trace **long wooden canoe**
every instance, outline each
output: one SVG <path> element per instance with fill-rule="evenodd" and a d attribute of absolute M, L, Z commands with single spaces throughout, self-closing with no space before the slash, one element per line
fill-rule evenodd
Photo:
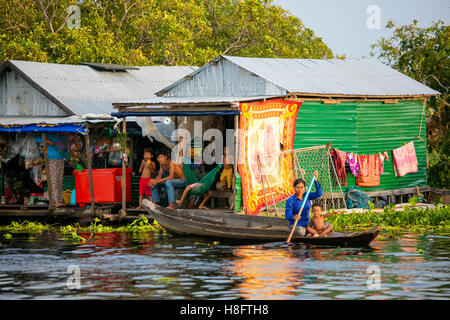
<path fill-rule="evenodd" d="M 206 237 L 217 239 L 222 239 L 245 242 L 268 242 L 285 241 L 289 235 L 290 229 L 286 220 L 278 217 L 272 217 L 236 214 L 232 212 L 228 212 L 211 210 L 187 209 L 170 209 L 159 206 L 147 200 L 143 200 L 143 206 L 152 218 L 154 219 L 168 232 L 175 235 L 186 235 Z M 298 242 L 322 245 L 343 246 L 367 246 L 380 233 L 380 227 L 374 227 L 369 230 L 362 232 L 345 233 L 332 231 L 325 237 L 307 237 L 294 234 L 291 241 Z"/>

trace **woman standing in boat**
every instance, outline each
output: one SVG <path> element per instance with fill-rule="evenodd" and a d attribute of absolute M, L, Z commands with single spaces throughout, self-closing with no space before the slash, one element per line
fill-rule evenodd
<path fill-rule="evenodd" d="M 292 227 L 295 223 L 295 219 L 300 219 L 298 220 L 295 232 L 302 236 L 306 236 L 306 231 L 308 224 L 310 221 L 309 215 L 311 207 L 311 201 L 318 198 L 322 196 L 322 189 L 318 181 L 318 171 L 314 171 L 313 174 L 315 177 L 314 183 L 316 188 L 316 192 L 310 192 L 307 199 L 306 199 L 304 207 L 299 218 L 298 214 L 301 208 L 303 200 L 304 195 L 307 190 L 305 181 L 303 179 L 299 179 L 295 180 L 294 185 L 295 194 L 289 198 L 286 202 L 285 211 L 285 217 L 289 222 L 289 226 Z"/>

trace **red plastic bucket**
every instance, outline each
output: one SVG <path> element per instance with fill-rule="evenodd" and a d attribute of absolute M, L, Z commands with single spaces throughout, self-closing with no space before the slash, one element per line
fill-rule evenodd
<path fill-rule="evenodd" d="M 92 169 L 92 173 L 94 193 L 94 199 L 96 203 L 107 203 L 122 202 L 122 168 L 107 168 L 105 169 Z M 75 197 L 76 203 L 91 203 L 88 170 L 86 169 L 82 171 L 73 171 L 75 178 Z M 127 167 L 126 172 L 126 200 L 127 202 L 131 201 L 131 177 L 132 169 Z"/>

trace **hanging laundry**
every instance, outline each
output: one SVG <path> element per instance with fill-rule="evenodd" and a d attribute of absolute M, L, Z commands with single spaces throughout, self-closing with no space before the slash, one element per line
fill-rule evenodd
<path fill-rule="evenodd" d="M 403 146 L 393 150 L 393 154 L 394 170 L 396 177 L 400 177 L 405 175 L 409 173 L 418 172 L 418 164 L 414 144 L 415 143 L 412 141 Z"/>
<path fill-rule="evenodd" d="M 347 159 L 347 155 L 346 152 L 341 151 L 334 148 L 333 147 L 331 154 L 333 161 L 333 163 L 336 169 L 337 178 L 335 179 L 336 185 L 342 184 L 343 186 L 347 186 L 347 180 L 345 168 L 345 164 Z"/>
<path fill-rule="evenodd" d="M 387 151 L 386 150 L 383 154 L 379 153 L 380 165 L 380 175 L 383 175 L 384 167 L 384 162 L 385 160 L 390 161 Z"/>
<path fill-rule="evenodd" d="M 356 185 L 364 187 L 374 187 L 380 185 L 380 160 L 378 154 L 371 155 L 357 155 L 358 160 L 359 170 L 358 176 L 356 179 Z"/>
<path fill-rule="evenodd" d="M 359 168 L 358 163 L 357 155 L 352 152 L 351 153 L 347 153 L 347 157 L 350 169 L 353 176 L 357 177 L 358 175 Z"/>

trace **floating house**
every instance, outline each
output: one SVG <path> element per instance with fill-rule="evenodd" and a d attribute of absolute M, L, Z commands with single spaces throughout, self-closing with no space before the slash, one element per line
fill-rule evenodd
<path fill-rule="evenodd" d="M 134 99 L 151 99 L 155 93 L 173 82 L 197 69 L 197 67 L 181 66 L 168 67 L 162 66 L 131 67 L 112 64 L 86 63 L 77 65 L 58 64 L 11 60 L 0 65 L 0 138 L 3 152 L 2 156 L 6 156 L 12 145 L 18 141 L 18 134 L 31 133 L 39 136 L 43 133 L 69 133 L 91 139 L 78 139 L 84 149 L 81 153 L 82 165 L 86 168 L 90 162 L 91 153 L 101 153 L 105 148 L 109 150 L 110 145 L 96 143 L 107 135 L 107 141 L 112 141 L 108 135 L 113 131 L 113 126 L 118 124 L 118 119 L 110 116 L 113 109 L 112 102 Z M 38 206 L 25 205 L 30 196 L 29 188 L 21 184 L 14 184 L 19 175 L 30 180 L 24 167 L 21 174 L 18 169 L 16 178 L 11 177 L 9 183 L 15 198 L 11 205 L 4 203 L 0 209 L 0 215 L 25 216 L 33 209 L 31 216 L 46 216 L 52 208 L 44 205 Z M 75 188 L 73 169 L 66 161 L 64 181 L 64 190 Z M 137 140 L 141 135 L 141 128 L 135 124 L 134 119 L 130 118 L 127 130 L 129 137 L 134 134 Z M 3 158 L 1 169 L 2 173 L 1 194 L 5 194 L 5 174 L 13 173 L 7 167 L 11 164 Z M 107 152 L 99 163 L 92 163 L 92 169 L 110 167 Z M 60 208 L 59 212 L 66 212 L 69 216 L 74 214 L 74 209 Z M 139 176 L 131 176 L 132 185 L 139 180 Z M 139 142 L 136 142 L 133 154 L 140 150 Z M 97 199 L 92 197 L 92 207 Z M 155 126 L 163 125 L 155 120 Z M 137 190 L 132 191 L 135 199 Z M 90 194 L 100 194 L 94 191 Z M 129 166 L 134 162 L 129 161 Z"/>
<path fill-rule="evenodd" d="M 436 96 L 438 92 L 375 60 L 302 59 L 250 58 L 245 57 L 219 56 L 202 67 L 183 77 L 156 93 L 157 97 L 149 99 L 134 98 L 128 101 L 118 101 L 113 104 L 116 110 L 112 115 L 122 117 L 171 115 L 172 116 L 214 118 L 220 117 L 225 119 L 225 129 L 243 129 L 234 140 L 235 174 L 239 173 L 242 183 L 242 199 L 246 213 L 256 214 L 264 207 L 285 198 L 293 192 L 279 180 L 285 174 L 292 174 L 292 167 L 284 172 L 276 171 L 281 165 L 281 158 L 273 158 L 264 165 L 259 157 L 263 154 L 305 149 L 325 145 L 346 153 L 358 155 L 380 155 L 385 153 L 390 157 L 384 161 L 384 169 L 378 184 L 370 187 L 361 186 L 351 172 L 348 163 L 345 167 L 347 181 L 339 183 L 339 190 L 343 193 L 353 186 L 357 186 L 371 196 L 379 196 L 413 194 L 418 186 L 422 192 L 427 190 L 426 115 L 426 102 L 429 97 Z M 417 171 L 401 176 L 396 175 L 392 151 L 413 141 L 417 162 Z M 272 181 L 265 181 L 258 176 L 262 166 L 280 176 Z M 338 186 L 330 180 L 337 178 L 332 169 L 329 178 L 333 194 Z"/>

